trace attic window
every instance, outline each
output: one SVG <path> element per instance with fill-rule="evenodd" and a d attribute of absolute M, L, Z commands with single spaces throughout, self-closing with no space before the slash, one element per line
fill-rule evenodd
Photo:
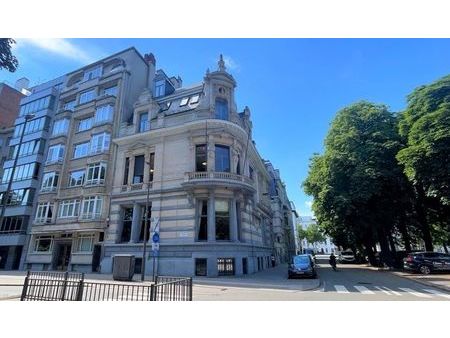
<path fill-rule="evenodd" d="M 198 103 L 199 99 L 199 95 L 195 95 L 190 98 L 190 102 L 188 103 L 193 104 Z"/>
<path fill-rule="evenodd" d="M 182 106 L 188 105 L 187 104 L 189 100 L 189 97 L 186 97 L 182 99 L 179 106 L 181 107 Z"/>

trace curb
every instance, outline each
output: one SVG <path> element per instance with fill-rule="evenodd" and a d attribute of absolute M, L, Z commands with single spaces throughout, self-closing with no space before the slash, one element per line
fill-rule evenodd
<path fill-rule="evenodd" d="M 21 295 L 14 295 L 10 296 L 0 297 L 0 301 L 5 301 L 15 299 L 19 299 L 20 301 Z"/>
<path fill-rule="evenodd" d="M 410 280 L 422 285 L 428 286 L 441 290 L 441 291 L 450 292 L 450 288 L 445 286 L 439 285 L 434 284 L 434 283 L 418 279 L 416 279 L 416 278 L 404 275 L 399 272 L 395 271 L 392 271 L 393 274 L 399 277 Z"/>

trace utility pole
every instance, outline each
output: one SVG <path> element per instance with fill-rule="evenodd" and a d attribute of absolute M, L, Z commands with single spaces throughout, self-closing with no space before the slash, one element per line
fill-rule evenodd
<path fill-rule="evenodd" d="M 19 142 L 16 154 L 15 155 L 14 162 L 11 173 L 9 179 L 7 189 L 3 194 L 2 197 L 2 208 L 0 214 L 0 227 L 2 226 L 6 207 L 7 202 L 9 198 L 13 181 L 14 176 L 19 156 L 20 151 L 24 136 L 26 127 L 28 121 L 34 118 L 35 114 L 28 114 L 26 115 L 25 116 L 25 123 L 24 123 Z"/>
<path fill-rule="evenodd" d="M 148 218 L 149 209 L 150 183 L 151 185 L 150 177 L 152 170 L 150 161 L 145 163 L 148 164 L 149 169 L 148 171 L 147 192 L 146 202 L 145 213 L 144 220 L 145 218 L 144 236 L 143 251 L 142 263 L 141 268 L 141 281 L 144 281 L 145 277 L 145 266 L 147 246 L 148 230 L 148 226 L 149 216 Z"/>

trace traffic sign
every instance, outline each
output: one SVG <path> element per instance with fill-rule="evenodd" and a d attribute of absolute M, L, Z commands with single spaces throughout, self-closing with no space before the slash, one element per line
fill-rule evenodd
<path fill-rule="evenodd" d="M 152 251 L 159 251 L 159 243 L 155 242 L 152 242 Z"/>
<path fill-rule="evenodd" d="M 160 239 L 159 233 L 157 232 L 156 231 L 153 235 L 152 239 L 153 243 L 159 243 Z"/>

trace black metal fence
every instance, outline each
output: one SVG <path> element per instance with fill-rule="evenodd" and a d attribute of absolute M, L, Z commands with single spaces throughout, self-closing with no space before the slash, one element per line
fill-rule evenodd
<path fill-rule="evenodd" d="M 31 301 L 35 300 L 48 301 L 192 301 L 192 279 L 188 277 L 157 276 L 155 283 L 147 285 L 143 284 L 110 283 L 106 282 L 85 282 L 83 273 L 36 272 L 28 271 L 24 284 L 21 297 L 21 301 Z"/>

